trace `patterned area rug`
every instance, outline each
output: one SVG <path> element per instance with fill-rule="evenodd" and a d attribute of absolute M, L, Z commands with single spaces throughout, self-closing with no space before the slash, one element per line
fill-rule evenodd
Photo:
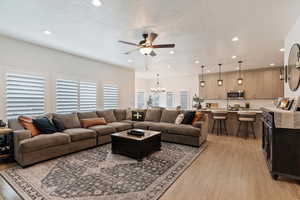
<path fill-rule="evenodd" d="M 140 162 L 125 156 L 115 154 L 111 154 L 111 146 L 110 144 L 87 150 L 37 164 L 27 168 L 15 167 L 1 172 L 1 174 L 20 196 L 27 200 L 67 200 L 65 199 L 75 200 L 157 200 L 180 175 L 205 148 L 205 144 L 200 148 L 196 148 L 188 146 L 168 143 L 162 143 L 161 151 L 156 152 L 145 158 Z"/>

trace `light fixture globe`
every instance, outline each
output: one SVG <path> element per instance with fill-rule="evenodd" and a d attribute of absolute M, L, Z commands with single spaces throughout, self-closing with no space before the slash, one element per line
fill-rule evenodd
<path fill-rule="evenodd" d="M 142 47 L 144 48 L 140 48 L 140 50 L 139 50 L 141 54 L 145 55 L 149 55 L 153 50 L 153 48 L 149 47 Z"/>
<path fill-rule="evenodd" d="M 217 82 L 218 86 L 222 86 L 223 84 L 223 80 L 218 80 Z"/>
<path fill-rule="evenodd" d="M 200 85 L 201 87 L 205 87 L 205 81 L 200 81 Z"/>
<path fill-rule="evenodd" d="M 238 78 L 237 81 L 238 85 L 242 85 L 243 83 L 243 78 Z"/>

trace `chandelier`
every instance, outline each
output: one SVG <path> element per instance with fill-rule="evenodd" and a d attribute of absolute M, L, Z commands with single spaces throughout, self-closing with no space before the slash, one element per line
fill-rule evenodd
<path fill-rule="evenodd" d="M 156 75 L 157 79 L 155 87 L 151 88 L 150 91 L 154 93 L 162 93 L 166 91 L 165 88 L 160 87 L 159 74 Z"/>

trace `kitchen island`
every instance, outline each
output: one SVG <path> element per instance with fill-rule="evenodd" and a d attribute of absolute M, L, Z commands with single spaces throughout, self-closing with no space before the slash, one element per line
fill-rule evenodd
<path fill-rule="evenodd" d="M 201 111 L 208 114 L 209 118 L 209 133 L 213 132 L 212 131 L 213 124 L 212 113 L 213 110 L 223 110 L 228 111 L 228 113 L 226 123 L 228 135 L 232 136 L 236 136 L 239 124 L 238 117 L 238 113 L 239 111 L 235 111 L 222 109 L 202 109 Z M 254 127 L 256 138 L 261 138 L 262 134 L 262 123 L 261 119 L 262 115 L 262 110 L 256 109 L 244 109 L 240 111 L 244 111 L 251 112 L 256 112 L 256 120 L 254 123 Z M 245 137 L 247 134 L 246 127 L 242 125 L 240 129 L 239 137 Z M 251 131 L 250 127 L 249 126 L 249 131 Z M 251 135 L 250 137 L 253 135 L 249 134 Z"/>

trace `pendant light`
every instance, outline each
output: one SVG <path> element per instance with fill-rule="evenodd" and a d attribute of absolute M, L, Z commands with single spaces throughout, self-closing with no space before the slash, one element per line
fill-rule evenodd
<path fill-rule="evenodd" d="M 221 68 L 222 64 L 219 64 L 219 79 L 217 80 L 217 84 L 218 86 L 222 86 L 223 84 L 223 80 L 221 78 Z"/>
<path fill-rule="evenodd" d="M 202 70 L 201 78 L 200 85 L 201 87 L 205 87 L 204 74 L 204 67 L 206 66 L 203 65 L 201 66 Z"/>
<path fill-rule="evenodd" d="M 242 85 L 243 83 L 243 79 L 241 75 L 241 66 L 243 62 L 242 61 L 238 61 L 239 67 L 239 71 L 238 72 L 239 76 L 237 80 L 238 85 Z"/>
<path fill-rule="evenodd" d="M 156 75 L 157 79 L 155 87 L 150 89 L 151 92 L 154 93 L 163 93 L 167 90 L 164 88 L 160 87 L 159 74 Z"/>

